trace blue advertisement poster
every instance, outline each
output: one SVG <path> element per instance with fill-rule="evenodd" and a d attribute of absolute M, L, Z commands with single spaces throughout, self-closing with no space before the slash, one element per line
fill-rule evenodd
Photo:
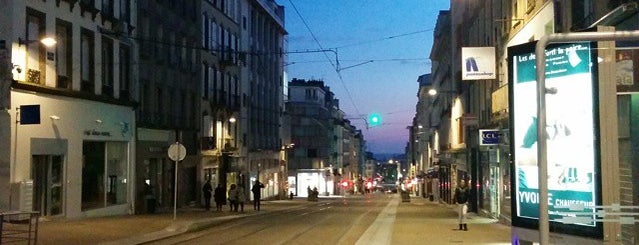
<path fill-rule="evenodd" d="M 557 207 L 574 205 L 587 206 L 594 206 L 598 203 L 596 192 L 596 148 L 593 91 L 593 75 L 592 66 L 598 64 L 592 60 L 590 43 L 571 43 L 549 47 L 546 51 L 546 87 L 552 90 L 546 96 L 546 109 L 547 117 L 546 124 L 549 202 L 550 220 L 555 222 L 566 216 L 569 209 Z M 538 219 L 539 211 L 539 196 L 537 146 L 537 112 L 535 55 L 533 49 L 530 53 L 510 54 L 512 78 L 512 107 L 513 139 L 515 179 L 515 215 L 522 218 Z M 594 220 L 595 213 L 593 209 L 586 209 L 586 212 L 592 211 L 592 220 L 575 225 L 596 227 Z"/>

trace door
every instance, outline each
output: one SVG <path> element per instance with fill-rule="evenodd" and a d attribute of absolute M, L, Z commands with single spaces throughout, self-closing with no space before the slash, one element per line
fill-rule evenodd
<path fill-rule="evenodd" d="M 491 199 L 490 202 L 490 211 L 491 215 L 495 218 L 499 217 L 500 208 L 499 191 L 500 182 L 499 184 L 500 176 L 500 168 L 497 166 L 491 166 L 490 169 L 490 183 L 489 187 L 490 189 L 490 193 L 489 195 Z"/>
<path fill-rule="evenodd" d="M 59 155 L 32 155 L 32 175 L 34 186 L 34 191 L 33 210 L 39 212 L 43 216 L 49 216 L 62 214 L 63 206 L 63 194 L 64 190 L 63 185 L 63 156 Z"/>

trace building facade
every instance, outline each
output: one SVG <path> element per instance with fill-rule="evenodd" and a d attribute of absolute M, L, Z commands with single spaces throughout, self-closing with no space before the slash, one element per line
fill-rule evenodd
<path fill-rule="evenodd" d="M 364 166 L 364 155 L 365 143 L 362 133 L 354 127 L 339 108 L 339 102 L 334 96 L 329 87 L 324 85 L 324 81 L 293 79 L 288 83 L 289 95 L 286 105 L 286 113 L 290 120 L 290 138 L 294 146 L 288 153 L 289 182 L 293 192 L 305 197 L 307 188 L 318 188 L 319 193 L 326 195 L 343 193 L 338 184 L 345 179 L 353 183 L 360 177 L 362 172 L 359 168 Z"/>
<path fill-rule="evenodd" d="M 510 108 L 509 86 L 514 86 L 510 80 L 508 48 L 533 41 L 553 33 L 571 33 L 589 31 L 638 30 L 637 1 L 595 1 L 496 0 L 492 1 L 451 1 L 450 20 L 451 35 L 440 37 L 436 26 L 432 57 L 433 61 L 432 72 L 434 88 L 451 89 L 450 99 L 441 104 L 435 98 L 429 120 L 439 122 L 432 136 L 430 149 L 433 153 L 433 161 L 438 163 L 439 181 L 451 184 L 440 184 L 443 202 L 450 202 L 451 193 L 460 178 L 469 181 L 473 189 L 470 209 L 510 224 L 515 219 L 517 224 L 513 231 L 514 235 L 523 240 L 536 241 L 538 237 L 534 228 L 521 226 L 519 215 L 516 211 L 519 206 L 516 187 L 521 174 L 513 174 L 518 165 L 512 149 L 520 147 L 509 142 L 514 131 L 510 114 L 519 108 Z M 598 113 L 598 135 L 594 142 L 607 142 L 594 149 L 600 158 L 595 164 L 600 164 L 601 188 L 597 195 L 602 204 L 636 205 L 636 186 L 633 181 L 637 167 L 627 160 L 636 158 L 632 147 L 635 137 L 632 130 L 627 130 L 633 123 L 632 102 L 636 91 L 633 87 L 634 76 L 628 76 L 637 70 L 631 63 L 635 62 L 636 42 L 598 42 L 599 47 L 614 47 L 610 53 L 601 49 L 596 52 L 603 59 L 598 63 L 599 75 L 596 79 Z M 495 79 L 464 80 L 461 73 L 468 68 L 461 63 L 463 47 L 494 47 Z M 631 244 L 636 243 L 637 225 L 621 225 L 614 222 L 599 225 L 604 242 L 614 241 Z M 558 228 L 551 224 L 555 228 L 576 236 L 557 234 L 562 239 L 570 239 L 571 243 L 601 241 L 597 232 L 581 234 L 578 228 Z M 481 133 L 489 130 L 491 137 L 498 136 L 498 142 L 487 145 L 479 142 L 487 136 Z M 438 74 L 449 74 L 447 79 L 440 79 Z M 450 69 L 442 70 L 442 62 Z M 450 86 L 439 87 L 448 83 L 443 81 L 449 81 Z"/>
<path fill-rule="evenodd" d="M 287 193 L 287 167 L 283 157 L 285 149 L 289 146 L 288 139 L 283 139 L 280 133 L 282 129 L 282 117 L 284 110 L 284 86 L 285 38 L 286 32 L 285 27 L 284 8 L 273 0 L 252 0 L 243 5 L 242 28 L 242 39 L 246 46 L 242 47 L 247 53 L 246 57 L 247 61 L 242 70 L 243 91 L 242 100 L 245 105 L 245 109 L 242 113 L 244 120 L 242 134 L 238 135 L 243 142 L 246 166 L 247 171 L 251 177 L 249 178 L 250 184 L 258 180 L 266 185 L 261 196 L 265 198 L 285 197 Z"/>
<path fill-rule="evenodd" d="M 180 4 L 173 1 L 160 2 L 150 1 L 136 1 L 138 14 L 137 19 L 139 26 L 134 32 L 138 46 L 139 61 L 133 65 L 137 70 L 139 84 L 137 88 L 138 106 L 136 111 L 137 125 L 136 185 L 140 187 L 136 193 L 139 200 L 153 199 L 159 209 L 169 209 L 175 206 L 181 207 L 197 200 L 198 193 L 184 190 L 198 189 L 197 167 L 198 163 L 198 138 L 200 106 L 200 74 L 199 56 L 200 39 L 197 9 L 200 4 L 196 1 L 186 1 Z M 170 159 L 167 154 L 168 146 L 177 142 L 185 146 L 187 156 L 179 164 Z M 136 203 L 138 213 L 154 211 L 144 200 Z"/>
<path fill-rule="evenodd" d="M 134 66 L 137 44 L 130 35 L 136 26 L 135 5 L 130 1 L 84 1 L 8 1 L 0 11 L 0 60 L 3 65 L 0 74 L 2 110 L 0 116 L 1 159 L 1 193 L 0 210 L 39 211 L 41 215 L 73 218 L 133 213 L 135 209 L 135 175 L 136 135 Z M 39 41 L 47 37 L 57 41 L 49 47 Z"/>
<path fill-rule="evenodd" d="M 244 92 L 241 73 L 243 62 L 240 58 L 242 47 L 241 17 L 244 12 L 239 1 L 201 1 L 200 33 L 201 49 L 199 53 L 201 60 L 199 71 L 202 80 L 199 121 L 201 128 L 199 135 L 200 143 L 199 151 L 200 155 L 198 171 L 198 180 L 201 186 L 208 178 L 214 185 L 221 184 L 225 189 L 232 184 L 238 184 L 240 180 L 240 175 L 243 164 L 242 152 L 245 151 L 241 139 L 241 134 L 244 120 L 241 119 L 242 105 L 241 97 Z"/>

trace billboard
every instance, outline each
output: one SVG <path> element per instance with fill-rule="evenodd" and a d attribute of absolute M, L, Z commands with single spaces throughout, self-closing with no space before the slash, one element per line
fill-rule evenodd
<path fill-rule="evenodd" d="M 492 79 L 496 79 L 496 75 L 495 68 L 496 70 L 495 51 L 495 47 L 462 47 L 461 55 L 462 57 L 462 80 L 469 80 Z"/>
<path fill-rule="evenodd" d="M 598 136 L 597 90 L 595 84 L 597 63 L 591 43 L 564 43 L 547 47 L 546 52 L 546 130 L 548 172 L 549 212 L 552 231 L 585 236 L 601 237 L 601 225 L 591 220 L 576 224 L 566 224 L 559 222 L 562 218 L 573 216 L 565 206 L 577 205 L 592 206 L 600 204 L 600 179 L 599 175 Z M 536 59 L 534 51 L 535 43 L 528 43 L 508 48 L 511 131 L 511 150 L 514 164 L 513 175 L 513 225 L 534 228 L 537 224 L 539 212 L 539 198 L 537 144 L 537 136 Z M 594 220 L 596 214 L 594 209 L 587 209 Z"/>

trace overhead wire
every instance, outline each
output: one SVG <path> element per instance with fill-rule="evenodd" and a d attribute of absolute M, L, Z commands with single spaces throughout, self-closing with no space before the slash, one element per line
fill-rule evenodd
<path fill-rule="evenodd" d="M 412 35 L 426 32 L 435 30 L 433 29 L 424 29 L 426 30 L 415 31 L 413 32 L 396 35 L 373 40 L 365 41 L 360 42 L 346 45 L 337 47 L 334 49 L 349 47 L 357 46 L 371 43 L 376 42 L 383 41 L 400 37 Z"/>
<path fill-rule="evenodd" d="M 337 57 L 337 49 L 335 49 L 336 61 L 337 64 L 334 64 L 325 52 L 324 53 L 325 56 L 329 61 L 335 70 L 342 85 L 354 109 L 359 116 L 359 109 L 358 109 L 350 92 L 346 86 L 342 76 L 340 72 L 339 64 L 339 60 Z M 314 34 L 310 28 L 308 24 L 295 5 L 292 0 L 289 0 L 289 2 L 300 19 L 313 38 L 320 49 L 321 50 L 325 50 L 321 44 Z M 360 118 L 365 121 L 368 129 L 368 121 L 364 118 Z"/>

